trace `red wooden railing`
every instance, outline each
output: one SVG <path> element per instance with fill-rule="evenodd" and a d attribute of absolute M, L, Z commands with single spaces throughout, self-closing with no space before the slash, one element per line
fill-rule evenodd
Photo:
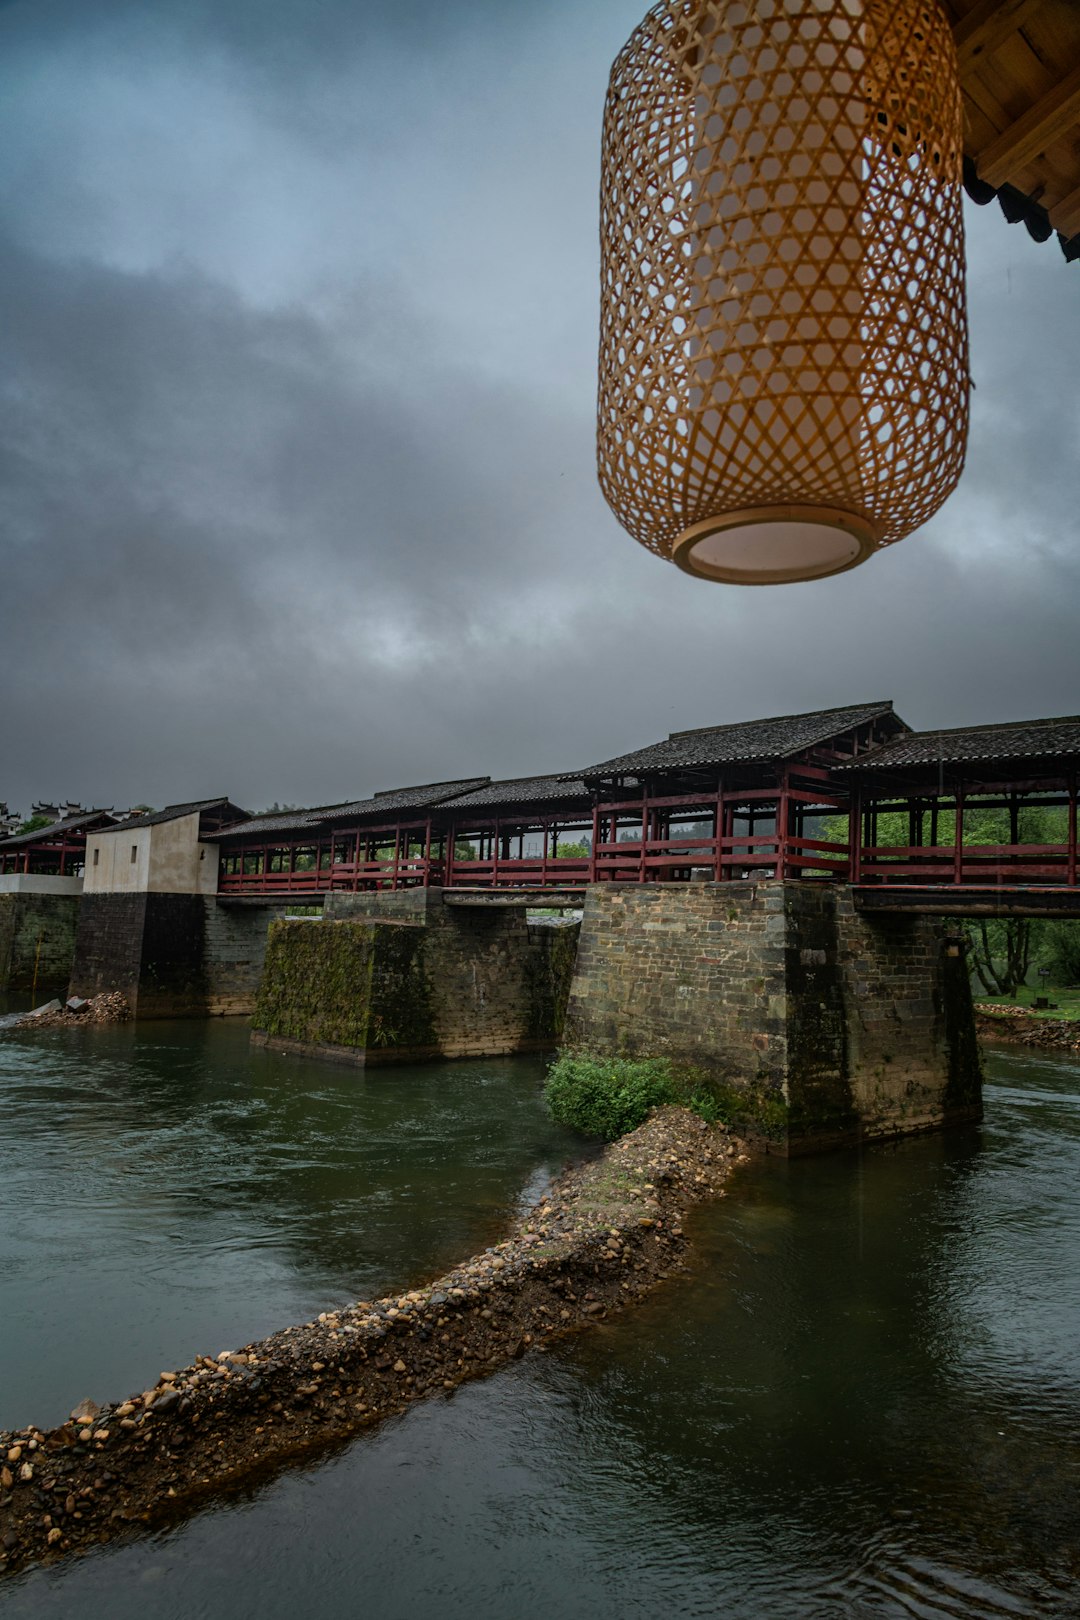
<path fill-rule="evenodd" d="M 376 888 L 397 888 L 442 882 L 440 864 L 420 858 L 396 860 L 339 862 L 321 868 L 287 871 L 222 872 L 219 877 L 219 892 L 223 894 L 256 896 L 281 894 L 285 896 Z"/>
<path fill-rule="evenodd" d="M 732 833 L 717 837 L 680 837 L 595 843 L 591 858 L 538 856 L 466 859 L 399 855 L 398 859 L 341 861 L 305 870 L 261 871 L 222 871 L 218 882 L 221 895 L 299 897 L 330 892 L 393 889 L 409 887 L 580 889 L 593 882 L 690 881 L 694 876 L 717 882 L 762 877 L 853 882 L 875 886 L 1076 887 L 1078 862 L 1075 843 L 1033 844 L 850 845 L 835 840 L 779 835 L 775 830 L 758 833 Z M 852 874 L 852 857 L 857 861 L 856 876 Z"/>
<path fill-rule="evenodd" d="M 849 854 L 847 843 L 790 836 L 783 840 L 774 832 L 755 834 L 738 834 L 714 838 L 675 839 L 602 843 L 595 846 L 595 881 L 657 881 L 695 871 L 709 871 L 720 881 L 766 872 L 776 876 L 821 875 L 845 880 L 848 874 Z"/>
<path fill-rule="evenodd" d="M 925 884 L 997 885 L 1007 881 L 1017 885 L 1075 884 L 1075 877 L 1068 844 L 1036 845 L 1030 844 L 968 845 L 950 846 L 863 846 L 860 853 L 860 879 L 886 885 Z"/>
<path fill-rule="evenodd" d="M 584 888 L 590 880 L 591 863 L 587 858 L 534 856 L 521 858 L 497 858 L 468 860 L 454 859 L 449 874 L 449 886 L 461 888 Z"/>
<path fill-rule="evenodd" d="M 668 839 L 597 844 L 592 858 L 540 857 L 454 861 L 448 870 L 441 861 L 418 859 L 340 862 L 316 870 L 224 872 L 219 877 L 219 893 L 236 896 L 289 896 L 435 885 L 463 888 L 583 888 L 591 882 L 648 882 L 688 880 L 696 871 L 720 882 L 762 876 L 850 881 L 850 853 L 846 843 L 790 836 L 783 840 L 773 833 L 693 840 Z M 1075 886 L 1077 862 L 1069 844 L 972 845 L 956 846 L 860 846 L 859 882 L 878 886 L 938 885 L 997 886 Z"/>

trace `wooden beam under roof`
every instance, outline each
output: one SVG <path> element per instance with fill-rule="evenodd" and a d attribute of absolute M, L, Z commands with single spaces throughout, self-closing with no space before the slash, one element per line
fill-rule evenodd
<path fill-rule="evenodd" d="M 993 187 L 1001 186 L 1058 138 L 1067 134 L 1080 122 L 1080 65 L 975 156 L 980 178 Z"/>
<path fill-rule="evenodd" d="M 1032 237 L 1042 242 L 1056 230 L 1067 259 L 1080 260 L 1080 224 L 1077 207 L 1080 170 L 1080 0 L 939 0 L 954 33 L 964 105 L 965 184 L 974 201 L 985 204 L 997 192 L 1003 212 L 1010 221 L 1022 220 Z"/>
<path fill-rule="evenodd" d="M 981 0 L 954 26 L 954 38 L 961 75 L 981 57 L 990 54 L 1026 23 L 1043 4 L 1043 0 Z"/>

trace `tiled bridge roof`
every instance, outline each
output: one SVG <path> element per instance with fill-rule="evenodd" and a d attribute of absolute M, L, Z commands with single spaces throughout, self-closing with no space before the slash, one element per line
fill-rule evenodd
<path fill-rule="evenodd" d="M 0 850 L 16 849 L 40 843 L 47 843 L 73 832 L 111 829 L 114 819 L 109 811 L 96 810 L 60 819 L 31 831 L 10 836 L 0 841 Z"/>
<path fill-rule="evenodd" d="M 213 812 L 220 811 L 224 823 L 247 814 L 226 797 L 219 797 L 170 805 L 161 810 L 118 821 L 115 827 L 102 828 L 102 831 L 125 831 L 163 824 L 196 813 L 212 816 Z"/>
<path fill-rule="evenodd" d="M 358 801 L 339 807 L 335 814 L 343 819 L 376 815 L 384 812 L 426 808 L 441 805 L 483 787 L 491 779 L 485 775 L 378 792 L 370 799 Z"/>
<path fill-rule="evenodd" d="M 1080 716 L 1062 717 L 913 733 L 901 736 L 838 767 L 842 770 L 883 770 L 944 764 L 983 763 L 1014 759 L 1080 758 Z"/>
<path fill-rule="evenodd" d="M 666 740 L 584 769 L 579 775 L 586 780 L 624 776 L 660 774 L 680 770 L 787 758 L 821 744 L 873 719 L 890 716 L 899 727 L 903 724 L 893 713 L 891 701 L 877 702 L 672 733 Z"/>
<path fill-rule="evenodd" d="M 454 810 L 463 809 L 539 804 L 577 799 L 588 802 L 589 792 L 585 782 L 578 778 L 550 775 L 489 782 L 481 788 L 455 800 L 450 808 Z"/>

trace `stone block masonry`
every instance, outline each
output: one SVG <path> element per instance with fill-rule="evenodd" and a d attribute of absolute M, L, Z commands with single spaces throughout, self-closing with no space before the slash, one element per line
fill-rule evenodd
<path fill-rule="evenodd" d="M 330 896 L 322 924 L 286 923 L 273 928 L 255 1019 L 256 1042 L 363 1064 L 502 1054 L 554 1048 L 560 1035 L 576 948 L 577 927 L 529 925 L 522 910 L 446 907 L 439 889 Z"/>
<path fill-rule="evenodd" d="M 80 910 L 70 985 L 70 994 L 88 998 L 106 991 L 119 991 L 135 1012 L 140 981 L 146 897 L 144 893 L 121 894 L 84 895 Z"/>
<path fill-rule="evenodd" d="M 754 1099 L 773 1120 L 784 1120 L 774 1144 L 786 1152 L 923 1129 L 980 1116 L 981 1078 L 966 965 L 944 921 L 917 915 L 876 920 L 855 911 L 850 889 L 805 883 L 711 884 L 595 885 L 588 891 L 577 964 L 567 1011 L 565 1042 L 568 1048 L 634 1056 L 664 1056 L 699 1068 L 722 1085 Z"/>
<path fill-rule="evenodd" d="M 867 1134 L 914 1131 L 982 1117 L 982 1073 L 967 963 L 954 922 L 927 916 L 862 915 L 855 909 L 850 889 L 836 893 L 835 906 L 847 1042 L 846 1058 L 856 1116 Z"/>
<path fill-rule="evenodd" d="M 72 965 L 80 898 L 77 893 L 0 892 L 0 991 L 27 992 L 33 990 L 54 992 L 66 986 Z"/>
<path fill-rule="evenodd" d="M 287 906 L 257 907 L 234 904 L 204 896 L 204 966 L 208 1012 L 213 1015 L 251 1015 L 254 1011 L 268 944 L 268 931 L 273 922 L 285 916 Z"/>
<path fill-rule="evenodd" d="M 270 920 L 283 915 L 286 907 L 239 907 L 220 902 L 214 896 L 128 892 L 88 893 L 82 897 L 70 983 L 71 994 L 87 997 L 111 990 L 120 990 L 137 1018 L 203 1017 L 221 1014 L 251 1014 L 260 980 Z"/>
<path fill-rule="evenodd" d="M 784 980 L 785 930 L 782 888 L 768 895 L 763 886 L 724 884 L 601 884 L 588 890 L 566 1025 L 566 1045 L 629 1056 L 664 1056 L 702 1066 L 735 1086 L 756 1082 L 770 1091 L 782 1092 L 787 1069 L 787 1004 Z"/>
<path fill-rule="evenodd" d="M 361 1064 L 439 1056 L 431 1012 L 431 989 L 424 963 L 425 930 L 415 923 L 363 920 L 282 920 L 271 926 L 263 977 L 254 1015 L 253 1042 L 275 1048 Z"/>

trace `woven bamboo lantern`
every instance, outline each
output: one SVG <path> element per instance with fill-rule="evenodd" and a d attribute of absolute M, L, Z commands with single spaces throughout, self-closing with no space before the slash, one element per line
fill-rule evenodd
<path fill-rule="evenodd" d="M 961 206 L 961 106 L 952 35 L 937 0 L 663 0 L 652 8 L 613 65 L 605 116 L 602 185 L 602 284 L 598 449 L 600 486 L 618 519 L 636 540 L 695 575 L 729 582 L 766 583 L 818 578 L 850 568 L 919 527 L 937 510 L 959 479 L 965 451 L 969 391 Z"/>

